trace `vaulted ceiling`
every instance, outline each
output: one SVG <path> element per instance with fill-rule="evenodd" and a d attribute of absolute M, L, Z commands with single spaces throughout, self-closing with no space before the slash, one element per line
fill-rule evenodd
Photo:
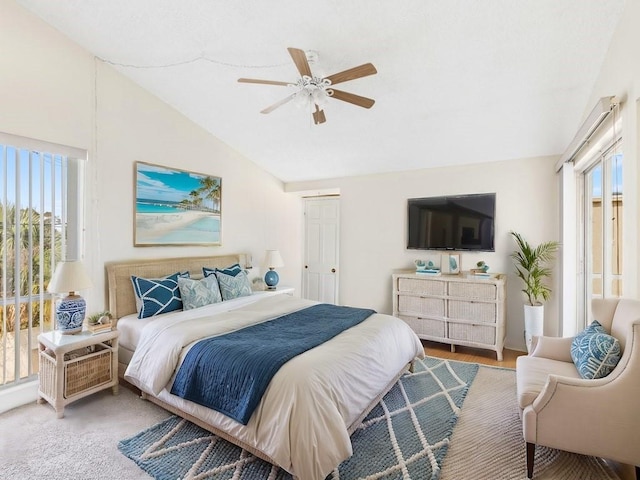
<path fill-rule="evenodd" d="M 257 0 L 17 0 L 80 45 L 285 182 L 560 154 L 566 148 L 582 120 L 591 92 L 626 1 L 622 0 L 409 0 L 402 1 L 284 0 L 271 3 Z M 315 75 L 328 75 L 371 61 L 379 73 L 340 84 L 340 89 L 376 100 L 370 110 L 331 98 L 325 109 L 327 123 L 314 126 L 310 110 L 288 103 L 265 115 L 259 111 L 292 93 L 291 87 L 238 83 L 237 78 L 246 77 L 294 82 L 300 77 L 286 48 L 317 51 L 319 60 L 310 66 Z"/>

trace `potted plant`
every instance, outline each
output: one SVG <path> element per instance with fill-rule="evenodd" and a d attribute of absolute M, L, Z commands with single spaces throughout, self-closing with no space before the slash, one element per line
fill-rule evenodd
<path fill-rule="evenodd" d="M 510 231 L 516 242 L 517 248 L 511 255 L 516 267 L 517 276 L 525 283 L 522 291 L 526 294 L 527 302 L 524 307 L 525 327 L 525 341 L 528 353 L 530 349 L 532 336 L 543 334 L 544 316 L 544 307 L 542 302 L 548 300 L 552 289 L 543 281 L 552 275 L 551 264 L 559 247 L 559 243 L 555 241 L 548 241 L 533 248 L 519 233 Z"/>

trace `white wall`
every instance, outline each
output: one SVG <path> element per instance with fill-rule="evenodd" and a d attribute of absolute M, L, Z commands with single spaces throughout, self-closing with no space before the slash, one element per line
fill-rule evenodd
<path fill-rule="evenodd" d="M 381 312 L 390 313 L 392 309 L 392 288 L 391 275 L 394 270 L 414 268 L 413 260 L 424 257 L 425 252 L 406 249 L 406 202 L 408 198 L 455 194 L 495 192 L 497 197 L 496 218 L 495 253 L 461 252 L 461 267 L 466 270 L 473 268 L 478 260 L 485 260 L 493 272 L 507 273 L 507 347 L 524 350 L 523 329 L 523 306 L 522 287 L 514 273 L 514 268 L 509 257 L 515 246 L 509 231 L 519 231 L 532 244 L 559 239 L 558 180 L 554 172 L 555 156 L 388 174 L 286 184 L 286 189 L 291 192 L 330 188 L 339 188 L 341 194 L 340 231 L 340 303 L 358 306 L 369 306 Z M 555 336 L 558 332 L 558 301 L 554 296 L 547 304 L 545 311 L 545 333 Z M 553 277 L 554 290 L 558 285 L 558 274 Z"/>
<path fill-rule="evenodd" d="M 256 266 L 262 262 L 265 249 L 276 248 L 281 250 L 286 266 L 279 270 L 282 283 L 300 288 L 300 259 L 302 204 L 298 196 L 285 193 L 281 182 L 153 96 L 108 66 L 94 60 L 93 56 L 11 0 L 0 0 L 0 90 L 2 96 L 0 112 L 0 131 L 86 149 L 89 157 L 86 167 L 86 253 L 85 260 L 95 282 L 94 288 L 82 293 L 87 299 L 89 312 L 101 309 L 105 306 L 105 262 L 122 259 L 251 252 Z M 133 247 L 134 161 L 144 161 L 222 177 L 222 247 Z"/>

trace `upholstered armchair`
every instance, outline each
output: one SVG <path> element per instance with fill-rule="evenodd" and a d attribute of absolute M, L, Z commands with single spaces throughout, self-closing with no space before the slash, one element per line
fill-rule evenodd
<path fill-rule="evenodd" d="M 617 364 L 605 378 L 583 379 L 572 359 L 571 352 L 572 338 L 535 337 L 530 355 L 519 357 L 517 361 L 517 393 L 523 428 L 527 459 L 527 477 L 533 478 L 535 446 L 541 445 L 575 453 L 599 457 L 630 465 L 636 465 L 636 477 L 640 480 L 640 384 L 640 301 L 627 299 L 597 299 L 592 302 L 592 311 L 594 319 L 599 321 L 609 335 L 619 339 L 621 356 Z"/>

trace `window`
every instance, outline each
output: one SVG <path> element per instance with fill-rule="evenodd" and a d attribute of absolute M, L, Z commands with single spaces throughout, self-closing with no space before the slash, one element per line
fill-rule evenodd
<path fill-rule="evenodd" d="M 622 296 L 622 252 L 623 193 L 622 188 L 623 166 L 622 154 L 617 152 L 622 143 L 618 141 L 601 155 L 591 162 L 589 168 L 582 174 L 584 185 L 584 221 L 582 226 L 585 242 L 583 257 L 585 264 L 584 273 L 586 299 L 616 297 Z"/>
<path fill-rule="evenodd" d="M 615 96 L 600 98 L 578 131 L 566 151 L 556 164 L 561 188 L 561 235 L 562 313 L 560 335 L 571 336 L 584 328 L 586 322 L 592 320 L 591 303 L 592 298 L 620 297 L 626 292 L 633 291 L 635 278 L 623 265 L 634 261 L 637 241 L 630 233 L 637 228 L 635 179 L 628 175 L 624 178 L 623 161 L 623 138 L 620 103 Z M 623 184 L 626 198 L 623 206 Z"/>
<path fill-rule="evenodd" d="M 54 328 L 54 298 L 45 290 L 57 262 L 64 259 L 77 259 L 80 253 L 81 211 L 80 181 L 81 159 L 86 157 L 86 151 L 0 133 L 0 386 L 14 384 L 32 377 L 38 370 L 37 334 Z"/>

